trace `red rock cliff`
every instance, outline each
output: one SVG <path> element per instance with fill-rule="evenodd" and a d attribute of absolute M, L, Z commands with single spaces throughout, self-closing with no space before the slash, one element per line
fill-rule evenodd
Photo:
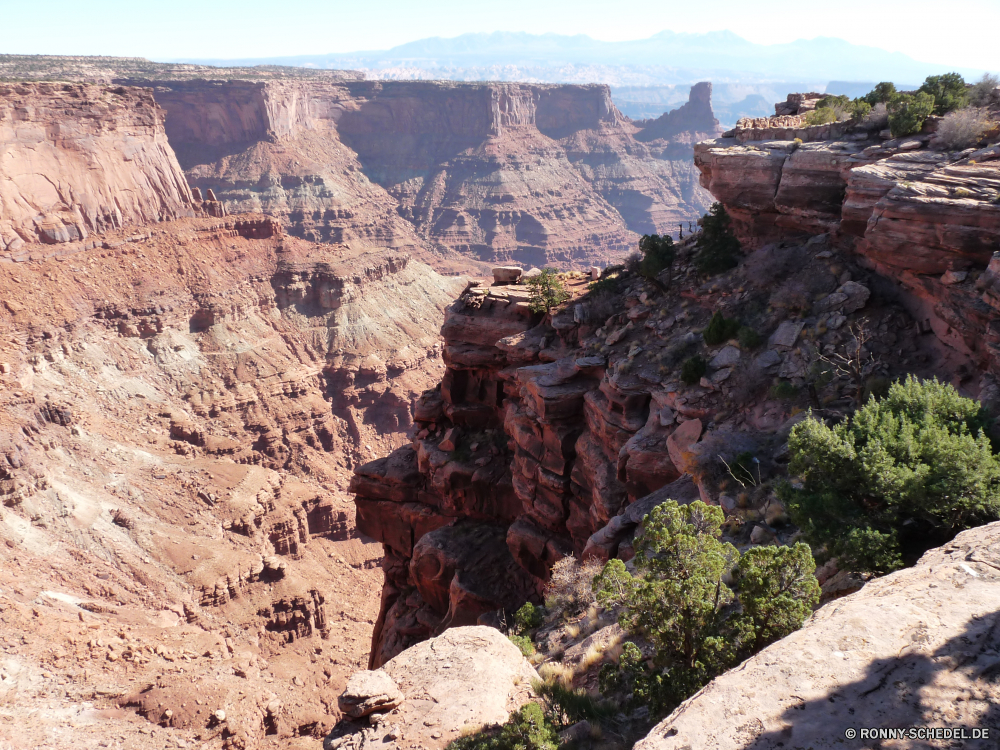
<path fill-rule="evenodd" d="M 637 240 L 636 233 L 668 232 L 700 215 L 708 203 L 687 160 L 689 146 L 682 135 L 678 145 L 658 134 L 648 145 L 635 140 L 640 130 L 617 112 L 607 87 L 433 82 L 330 82 L 287 80 L 157 82 L 155 96 L 167 110 L 167 132 L 193 185 L 209 188 L 237 210 L 262 210 L 280 218 L 290 232 L 314 239 L 401 249 L 431 259 L 453 251 L 487 261 L 517 260 L 530 264 L 584 265 L 624 254 Z"/>
<path fill-rule="evenodd" d="M 730 137 L 697 143 L 694 156 L 704 186 L 726 207 L 742 240 L 751 248 L 813 234 L 829 233 L 841 247 L 852 249 L 872 269 L 899 284 L 909 307 L 926 331 L 933 330 L 943 342 L 999 372 L 1000 335 L 994 321 L 1000 303 L 993 290 L 1000 267 L 993 257 L 1000 244 L 1000 205 L 995 201 L 1000 184 L 1000 144 L 958 153 L 946 151 L 931 133 L 891 141 L 859 129 L 847 132 L 847 126 L 782 127 L 761 123 L 765 128 L 736 129 Z M 794 135 L 805 141 L 800 145 L 790 140 Z"/>
<path fill-rule="evenodd" d="M 77 240 L 116 228 L 194 215 L 191 196 L 185 178 L 164 133 L 164 114 L 148 90 L 72 84 L 0 84 L 0 250 L 15 250 L 26 242 L 56 243 Z"/>

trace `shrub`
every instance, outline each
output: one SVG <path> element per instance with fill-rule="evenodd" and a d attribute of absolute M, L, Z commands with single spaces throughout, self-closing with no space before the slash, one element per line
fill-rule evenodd
<path fill-rule="evenodd" d="M 893 137 L 902 137 L 914 134 L 920 131 L 925 120 L 934 110 L 934 97 L 930 94 L 923 92 L 919 92 L 912 94 L 895 94 L 888 104 L 888 120 Z"/>
<path fill-rule="evenodd" d="M 722 204 L 716 202 L 701 220 L 702 230 L 698 235 L 696 245 L 699 249 L 694 259 L 695 265 L 702 273 L 717 274 L 734 267 L 739 263 L 740 243 L 730 229 L 731 221 Z"/>
<path fill-rule="evenodd" d="M 889 123 L 889 115 L 887 105 L 883 102 L 878 102 L 863 119 L 861 125 L 868 130 L 881 130 L 887 127 Z"/>
<path fill-rule="evenodd" d="M 595 721 L 615 713 L 615 709 L 601 705 L 582 688 L 575 689 L 556 680 L 533 681 L 532 686 L 536 693 L 545 703 L 547 717 L 556 727 L 567 727 L 584 720 Z"/>
<path fill-rule="evenodd" d="M 703 333 L 703 338 L 708 345 L 713 346 L 720 344 L 736 336 L 740 328 L 740 324 L 737 320 L 725 318 L 720 311 L 716 311 L 713 315 L 708 325 Z"/>
<path fill-rule="evenodd" d="M 874 108 L 879 104 L 885 104 L 889 102 L 896 93 L 896 88 L 892 82 L 881 82 L 874 87 L 873 90 L 862 98 L 865 102 Z"/>
<path fill-rule="evenodd" d="M 861 120 L 871 111 L 872 105 L 863 99 L 850 100 L 847 96 L 838 96 L 830 95 L 818 100 L 815 110 L 806 116 L 806 125 L 817 125 L 848 120 Z"/>
<path fill-rule="evenodd" d="M 645 235 L 640 239 L 639 248 L 642 253 L 642 258 L 638 266 L 638 273 L 649 280 L 655 280 L 658 275 L 672 266 L 675 256 L 672 238 L 668 235 L 664 236 L 654 235 Z"/>
<path fill-rule="evenodd" d="M 628 274 L 637 275 L 639 274 L 642 258 L 641 254 L 637 252 L 633 252 L 625 259 L 624 266 L 624 271 Z"/>
<path fill-rule="evenodd" d="M 849 419 L 831 428 L 810 417 L 794 427 L 789 438 L 790 474 L 800 477 L 801 490 L 786 484 L 780 491 L 794 521 L 813 544 L 824 545 L 842 560 L 842 568 L 869 573 L 885 573 L 903 565 L 931 547 L 942 544 L 964 529 L 1000 518 L 1000 466 L 985 432 L 986 417 L 978 403 L 960 396 L 950 385 L 908 377 L 905 382 L 891 385 L 884 400 L 871 399 Z"/>
<path fill-rule="evenodd" d="M 535 703 L 528 703 L 512 714 L 504 725 L 487 729 L 482 732 L 455 740 L 448 745 L 446 750 L 558 750 L 559 738 L 555 727 L 545 716 L 540 706 Z"/>
<path fill-rule="evenodd" d="M 921 86 L 919 91 L 932 96 L 934 100 L 933 114 L 943 115 L 954 110 L 967 106 L 969 102 L 969 94 L 963 77 L 959 74 L 954 72 L 936 76 L 929 76 Z"/>
<path fill-rule="evenodd" d="M 538 275 L 530 279 L 526 283 L 532 293 L 529 299 L 529 309 L 535 313 L 543 312 L 548 314 L 552 308 L 568 300 L 570 295 L 557 275 L 557 271 L 550 269 L 545 269 Z"/>
<path fill-rule="evenodd" d="M 806 115 L 805 125 L 814 126 L 835 122 L 839 119 L 838 115 L 832 107 L 818 107 Z"/>
<path fill-rule="evenodd" d="M 507 637 L 521 652 L 524 657 L 531 657 L 535 652 L 535 648 L 531 639 L 527 636 L 514 634 L 509 634 Z"/>
<path fill-rule="evenodd" d="M 585 611 L 597 601 L 592 586 L 593 577 L 600 571 L 601 564 L 592 558 L 579 563 L 573 556 L 560 559 L 553 567 L 546 591 L 545 603 L 551 619 L 564 615 L 573 616 Z"/>
<path fill-rule="evenodd" d="M 681 378 L 684 383 L 691 385 L 698 383 L 707 371 L 707 362 L 701 357 L 696 355 L 686 360 L 683 364 L 681 370 Z"/>
<path fill-rule="evenodd" d="M 969 93 L 970 97 L 970 103 L 975 107 L 985 107 L 992 102 L 993 91 L 1000 85 L 1000 77 L 988 73 L 984 73 L 981 79 L 973 85 Z"/>
<path fill-rule="evenodd" d="M 990 119 L 987 111 L 971 107 L 948 113 L 938 125 L 937 134 L 944 146 L 950 150 L 962 150 L 976 145 L 995 124 Z"/>
<path fill-rule="evenodd" d="M 519 633 L 525 633 L 541 626 L 543 622 L 543 612 L 541 608 L 536 606 L 530 602 L 526 602 L 515 614 L 515 626 Z"/>
<path fill-rule="evenodd" d="M 601 605 L 620 608 L 619 624 L 631 634 L 643 636 L 653 647 L 653 672 L 646 672 L 633 649 L 623 649 L 624 679 L 632 679 L 655 710 L 668 710 L 691 695 L 722 671 L 800 627 L 819 598 L 819 586 L 814 576 L 815 564 L 808 546 L 800 543 L 792 547 L 760 547 L 742 556 L 733 545 L 721 541 L 722 510 L 697 501 L 683 507 L 670 499 L 657 507 L 644 519 L 642 535 L 636 539 L 634 563 L 639 575 L 634 577 L 619 559 L 610 560 L 594 582 Z M 612 681 L 606 671 L 605 683 Z"/>
<path fill-rule="evenodd" d="M 762 337 L 753 329 L 747 326 L 741 326 L 737 333 L 737 340 L 741 348 L 745 350 L 752 350 L 758 348 L 762 342 Z"/>
<path fill-rule="evenodd" d="M 771 387 L 770 394 L 772 398 L 780 400 L 789 400 L 795 398 L 799 393 L 799 389 L 786 380 L 783 380 Z"/>

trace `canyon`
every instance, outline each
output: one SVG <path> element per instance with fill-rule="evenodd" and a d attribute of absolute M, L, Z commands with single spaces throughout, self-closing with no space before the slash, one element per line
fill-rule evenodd
<path fill-rule="evenodd" d="M 402 251 L 445 272 L 486 273 L 490 263 L 517 262 L 528 265 L 584 268 L 625 256 L 644 233 L 673 233 L 697 219 L 711 203 L 691 163 L 692 143 L 722 132 L 711 110 L 711 83 L 693 86 L 682 125 L 665 129 L 652 121 L 633 122 L 618 112 L 605 85 L 363 81 L 350 71 L 309 71 L 302 69 L 214 69 L 203 66 L 155 64 L 131 59 L 44 58 L 27 60 L 12 56 L 0 61 L 0 72 L 83 82 L 105 80 L 120 86 L 146 88 L 165 113 L 165 134 L 190 185 L 226 204 L 234 212 L 264 212 L 282 222 L 286 232 L 309 240 Z"/>
<path fill-rule="evenodd" d="M 833 422 L 851 412 L 853 384 L 810 376 L 818 355 L 847 350 L 864 324 L 878 377 L 939 377 L 1000 413 L 995 311 L 1000 305 L 1000 145 L 948 153 L 930 131 L 902 140 L 839 125 L 807 128 L 795 111 L 719 133 L 708 84 L 693 86 L 688 104 L 657 119 L 632 122 L 618 113 L 605 86 L 366 81 L 353 74 L 265 74 L 205 80 L 197 66 L 168 75 L 135 64 L 125 79 L 117 63 L 63 61 L 59 76 L 107 74 L 108 84 L 54 81 L 0 83 L 0 697 L 0 735 L 14 746 L 266 748 L 364 747 L 381 723 L 338 738 L 345 686 L 359 669 L 384 667 L 410 701 L 393 708 L 421 747 L 441 747 L 476 723 L 471 712 L 456 726 L 423 723 L 422 690 L 444 705 L 449 684 L 435 669 L 438 647 L 471 684 L 491 658 L 505 670 L 485 715 L 493 722 L 531 697 L 532 670 L 494 630 L 524 601 L 542 602 L 555 564 L 568 557 L 630 560 L 644 514 L 666 499 L 703 500 L 725 510 L 727 537 L 742 547 L 796 539 L 782 504 L 731 483 L 718 464 L 750 450 L 770 477 L 785 471 L 788 432 L 810 410 Z M 756 683 L 792 691 L 769 667 L 795 657 L 801 638 L 839 638 L 844 624 L 907 601 L 906 624 L 953 602 L 952 589 L 914 599 L 929 577 L 976 594 L 926 641 L 895 630 L 841 648 L 855 675 L 908 641 L 956 658 L 951 644 L 967 620 L 987 615 L 995 527 L 983 527 L 928 555 L 921 566 L 872 584 L 826 563 L 818 572 L 826 604 L 803 631 L 705 688 L 642 745 L 671 748 L 693 732 L 688 721 L 720 724 L 717 703 Z M 725 206 L 744 249 L 738 268 L 711 278 L 698 271 L 698 232 L 679 241 L 670 277 L 580 273 L 577 268 L 618 260 L 644 232 L 666 231 L 701 214 L 713 197 Z M 545 313 L 532 310 L 530 290 L 510 267 L 481 280 L 490 264 L 562 266 L 569 299 Z M 706 342 L 703 333 L 714 312 L 752 328 L 759 342 Z M 756 738 L 784 737 L 788 705 L 772 700 Z M 809 688 L 808 716 L 821 716 L 830 681 Z M 681 364 L 698 355 L 704 376 L 680 378 Z M 719 746 L 738 746 L 749 737 L 718 730 Z"/>
<path fill-rule="evenodd" d="M 0 115 L 4 249 L 0 256 L 0 644 L 0 735 L 14 747 L 88 745 L 161 748 L 200 740 L 218 747 L 253 748 L 270 741 L 315 743 L 331 728 L 330 709 L 351 672 L 364 661 L 377 606 L 381 546 L 357 535 L 347 488 L 352 467 L 405 443 L 415 398 L 444 373 L 437 320 L 467 281 L 439 275 L 406 253 L 315 243 L 286 235 L 277 220 L 258 214 L 229 214 L 224 204 L 190 189 L 166 139 L 162 112 L 146 89 L 39 83 L 5 88 Z"/>
<path fill-rule="evenodd" d="M 641 140 L 644 131 L 618 113 L 605 86 L 391 82 L 231 81 L 227 82 L 134 82 L 155 87 L 157 102 L 166 109 L 166 132 L 192 185 L 209 189 L 235 210 L 262 211 L 279 219 L 289 232 L 315 241 L 352 242 L 403 249 L 432 264 L 453 261 L 456 254 L 486 263 L 517 262 L 536 266 L 582 267 L 625 255 L 643 233 L 668 233 L 702 214 L 708 198 L 698 185 L 689 161 L 691 143 L 718 130 L 709 104 L 696 110 L 682 127 Z M 708 104 L 712 87 L 702 83 L 693 94 Z"/>
<path fill-rule="evenodd" d="M 491 286 L 472 286 L 448 309 L 442 330 L 446 371 L 438 387 L 424 393 L 413 412 L 417 428 L 412 443 L 354 470 L 358 528 L 385 546 L 383 599 L 372 642 L 370 670 L 452 627 L 509 622 L 520 601 L 542 602 L 554 564 L 567 557 L 630 560 L 633 540 L 646 513 L 667 499 L 704 501 L 724 509 L 726 538 L 739 546 L 788 541 L 795 535 L 779 502 L 732 488 L 716 459 L 732 464 L 740 453 L 762 456 L 763 472 L 781 471 L 789 431 L 808 409 L 835 423 L 850 410 L 850 395 L 807 374 L 819 357 L 842 351 L 861 335 L 878 377 L 936 377 L 979 399 L 990 416 L 1000 412 L 995 336 L 1000 148 L 996 144 L 949 153 L 932 130 L 904 139 L 847 125 L 810 126 L 794 111 L 740 124 L 722 137 L 694 145 L 702 184 L 724 205 L 746 254 L 736 271 L 708 280 L 695 269 L 697 236 L 680 243 L 671 278 L 651 282 L 634 275 L 588 290 L 589 278 L 565 277 L 570 299 L 546 315 L 530 311 L 530 291 L 499 272 Z M 860 699 L 883 687 L 876 675 L 899 666 L 887 657 L 910 637 L 896 631 L 833 655 L 852 663 L 795 698 L 810 712 L 799 729 L 782 697 L 797 688 L 780 688 L 756 703 L 765 719 L 747 727 L 728 720 L 733 700 L 750 686 L 777 684 L 772 665 L 806 657 L 797 645 L 813 638 L 836 639 L 862 618 L 886 616 L 884 595 L 914 603 L 899 623 L 904 628 L 923 627 L 937 604 L 907 594 L 938 578 L 994 581 L 991 558 L 983 557 L 996 526 L 968 532 L 946 548 L 929 552 L 922 566 L 860 589 L 864 582 L 828 564 L 817 570 L 825 601 L 848 598 L 820 609 L 798 639 L 783 641 L 697 694 L 636 747 L 687 747 L 697 734 L 699 746 L 770 747 L 782 737 L 814 737 L 835 710 L 820 699 L 842 688 Z M 934 637 L 912 654 L 914 665 L 960 648 L 961 632 L 986 633 L 980 653 L 989 660 L 994 636 L 975 624 L 992 611 L 984 588 L 972 607 L 934 625 Z M 938 720 L 948 700 L 929 693 L 901 708 L 887 695 L 870 699 L 868 715 L 882 725 Z M 766 340 L 765 351 L 734 341 L 706 344 L 700 335 L 714 312 L 749 325 Z M 968 670 L 944 682 L 927 666 L 928 678 L 946 692 L 968 688 L 978 695 L 966 718 L 981 723 L 988 692 Z M 679 378 L 680 361 L 700 351 L 705 374 L 695 383 Z M 932 567 L 948 559 L 984 562 L 985 567 Z M 793 388 L 782 398 L 769 384 L 785 381 Z M 682 113 L 669 113 L 657 125 L 666 129 Z"/>

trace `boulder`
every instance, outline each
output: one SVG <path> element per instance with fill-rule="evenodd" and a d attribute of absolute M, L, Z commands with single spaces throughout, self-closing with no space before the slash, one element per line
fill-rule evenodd
<path fill-rule="evenodd" d="M 343 713 L 352 718 L 360 718 L 376 712 L 384 712 L 392 710 L 402 703 L 403 696 L 395 682 L 387 673 L 380 669 L 378 670 L 365 670 L 354 673 L 349 679 L 345 689 L 338 699 L 338 706 Z"/>
<path fill-rule="evenodd" d="M 804 326 L 804 322 L 800 321 L 784 320 L 769 338 L 769 346 L 773 348 L 786 349 L 791 349 L 795 344 Z"/>
<path fill-rule="evenodd" d="M 741 351 L 737 346 L 728 345 L 723 348 L 714 356 L 710 362 L 711 367 L 718 369 L 733 367 L 740 361 Z"/>
<path fill-rule="evenodd" d="M 698 419 L 694 419 L 683 422 L 668 438 L 666 442 L 669 456 L 674 466 L 683 472 L 687 462 L 685 454 L 689 452 L 691 447 L 700 438 L 703 427 L 702 422 Z"/>
<path fill-rule="evenodd" d="M 492 272 L 495 285 L 505 285 L 514 284 L 519 280 L 524 270 L 518 266 L 499 266 L 493 268 Z"/>
<path fill-rule="evenodd" d="M 417 747 L 427 750 L 439 750 L 472 728 L 507 722 L 509 715 L 534 697 L 531 685 L 539 676 L 511 641 L 497 630 L 484 626 L 454 627 L 441 635 L 408 648 L 388 662 L 376 673 L 356 673 L 348 683 L 353 684 L 358 674 L 372 675 L 381 672 L 398 686 L 405 700 L 390 712 L 376 716 L 377 720 L 369 724 L 343 720 L 324 741 L 324 750 L 370 747 L 388 750 Z"/>
<path fill-rule="evenodd" d="M 760 750 L 777 747 L 825 750 L 883 746 L 905 748 L 944 746 L 936 743 L 905 740 L 878 744 L 860 736 L 850 738 L 846 730 L 931 726 L 990 728 L 1000 725 L 1000 686 L 994 677 L 1000 667 L 1000 630 L 997 626 L 997 602 L 1000 598 L 1000 522 L 960 533 L 951 543 L 926 553 L 915 566 L 869 582 L 863 589 L 820 608 L 802 628 L 716 679 L 675 710 L 635 746 L 635 750 Z M 960 746 L 977 750 L 996 747 L 995 735 L 988 739 L 967 739 Z"/>

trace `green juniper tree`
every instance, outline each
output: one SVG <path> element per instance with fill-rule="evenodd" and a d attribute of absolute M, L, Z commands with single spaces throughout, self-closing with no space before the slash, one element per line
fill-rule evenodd
<path fill-rule="evenodd" d="M 653 510 L 643 522 L 643 534 L 636 539 L 634 564 L 639 575 L 632 576 L 621 560 L 610 560 L 593 582 L 601 605 L 620 609 L 619 624 L 630 634 L 643 636 L 653 647 L 652 670 L 646 668 L 638 646 L 626 645 L 619 669 L 605 667 L 603 679 L 605 689 L 626 688 L 634 698 L 660 711 L 671 709 L 726 669 L 801 626 L 819 598 L 819 587 L 814 576 L 815 565 L 808 547 L 801 543 L 791 547 L 759 547 L 742 556 L 731 544 L 721 541 L 722 510 L 697 501 L 683 507 L 670 499 Z M 724 582 L 731 574 L 733 586 Z"/>
<path fill-rule="evenodd" d="M 696 243 L 698 250 L 694 260 L 696 266 L 701 272 L 713 275 L 735 267 L 739 262 L 740 243 L 731 230 L 731 221 L 723 205 L 716 201 L 701 220 L 702 231 L 698 233 Z"/>
<path fill-rule="evenodd" d="M 958 394 L 952 386 L 935 381 L 921 381 L 911 376 L 890 386 L 884 399 L 871 399 L 848 420 L 831 427 L 811 417 L 796 425 L 789 438 L 790 472 L 800 484 L 783 486 L 781 493 L 792 518 L 814 546 L 822 545 L 840 558 L 841 567 L 864 573 L 885 573 L 898 568 L 930 548 L 946 542 L 963 529 L 1000 519 L 1000 463 L 985 432 L 986 418 L 979 404 Z"/>
<path fill-rule="evenodd" d="M 535 313 L 549 313 L 552 308 L 568 300 L 570 295 L 559 278 L 556 271 L 552 269 L 544 269 L 540 274 L 527 280 L 526 285 L 530 288 L 529 309 Z"/>

